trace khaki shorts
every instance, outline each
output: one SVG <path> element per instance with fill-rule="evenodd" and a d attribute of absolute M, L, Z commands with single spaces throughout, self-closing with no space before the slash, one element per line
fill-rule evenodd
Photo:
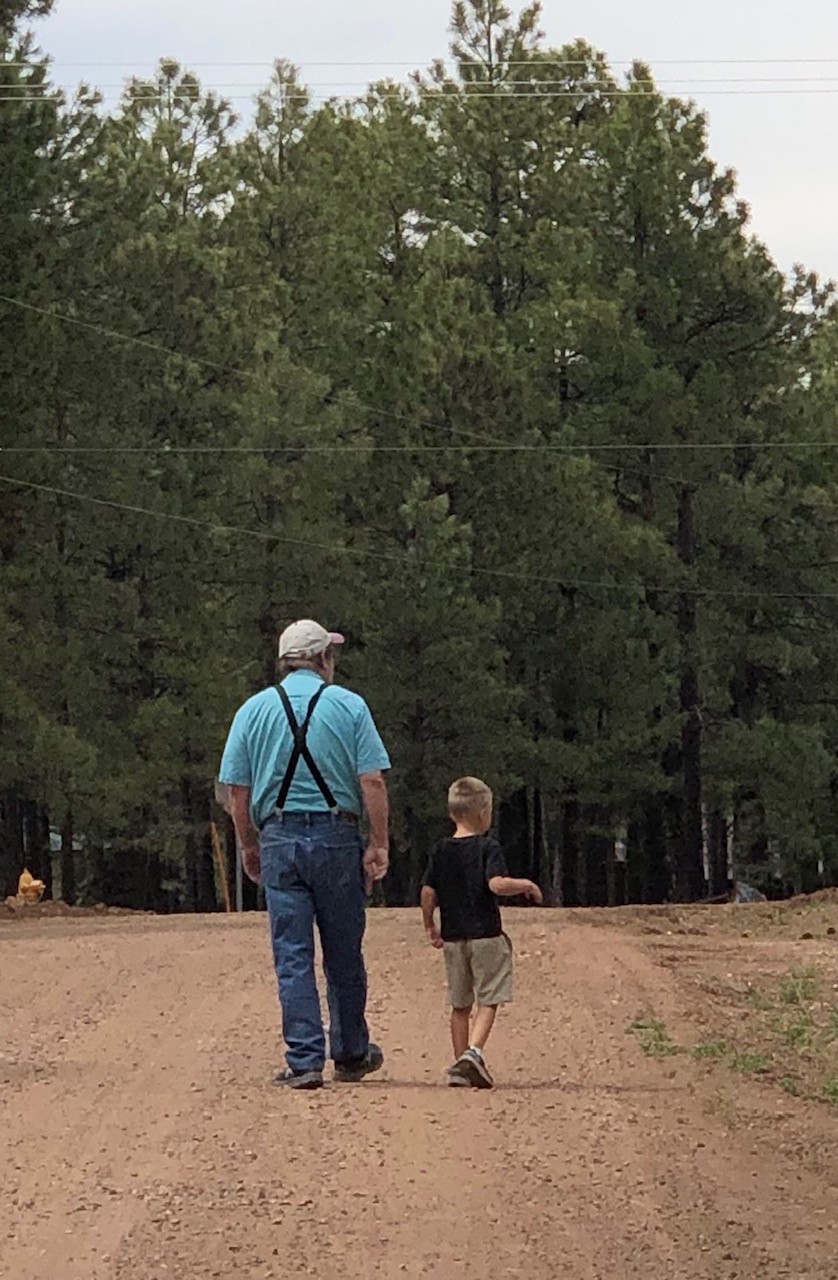
<path fill-rule="evenodd" d="M 509 1003 L 513 1000 L 513 972 L 512 945 L 506 934 L 496 937 L 444 943 L 444 953 L 451 1006 L 458 1009 L 469 1008 L 476 1002 L 478 1006 L 491 1006 Z"/>

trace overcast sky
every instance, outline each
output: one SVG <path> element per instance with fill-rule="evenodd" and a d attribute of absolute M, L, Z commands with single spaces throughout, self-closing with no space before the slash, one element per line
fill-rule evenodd
<path fill-rule="evenodd" d="M 739 171 L 741 195 L 751 204 L 754 230 L 766 241 L 782 270 L 799 261 L 827 276 L 838 277 L 838 2 L 827 0 L 702 0 L 694 6 L 667 0 L 587 0 L 581 12 L 565 0 L 544 0 L 542 26 L 553 47 L 580 36 L 605 51 L 620 72 L 636 57 L 650 63 L 662 89 L 693 97 L 709 111 L 711 151 L 718 162 Z M 267 79 L 273 57 L 287 57 L 301 65 L 307 83 L 332 90 L 345 84 L 349 93 L 384 75 L 401 76 L 448 52 L 450 0 L 58 0 L 56 11 L 38 30 L 42 46 L 54 57 L 57 82 L 72 85 L 82 78 L 102 87 L 118 86 L 128 74 L 147 74 L 161 56 L 174 56 L 197 70 L 203 81 L 234 96 L 238 111 L 247 112 L 253 91 Z"/>

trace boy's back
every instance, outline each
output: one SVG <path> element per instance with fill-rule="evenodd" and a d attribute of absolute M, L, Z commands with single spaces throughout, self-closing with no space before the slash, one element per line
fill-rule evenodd
<path fill-rule="evenodd" d="M 455 826 L 454 835 L 438 844 L 432 851 L 420 894 L 424 928 L 431 945 L 444 950 L 451 1007 L 451 1030 L 455 1061 L 445 1074 L 448 1084 L 490 1088 L 493 1082 L 483 1057 L 483 1048 L 492 1028 L 499 1005 L 512 1001 L 513 968 L 511 943 L 504 934 L 496 895 L 510 896 L 522 894 L 535 903 L 541 901 L 541 891 L 532 881 L 509 878 L 501 846 L 489 834 L 492 816 L 492 791 L 481 779 L 465 777 L 452 784 L 448 794 L 449 814 Z M 478 1007 L 470 1042 L 470 1018 L 475 1002 Z M 440 909 L 440 929 L 435 924 L 435 910 Z"/>
<path fill-rule="evenodd" d="M 503 850 L 491 836 L 475 834 L 462 837 L 450 837 L 440 842 L 433 850 L 423 884 L 435 890 L 440 910 L 442 940 L 448 942 L 501 936 L 502 931 L 501 915 L 497 901 L 487 882 L 494 876 L 507 876 Z"/>

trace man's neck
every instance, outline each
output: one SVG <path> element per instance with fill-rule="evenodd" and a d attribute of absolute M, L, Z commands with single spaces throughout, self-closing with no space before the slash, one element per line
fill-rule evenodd
<path fill-rule="evenodd" d="M 325 677 L 321 672 L 311 667 L 299 667 L 291 670 L 283 677 L 283 681 L 296 676 L 301 675 L 313 678 L 321 682 L 325 682 Z"/>
<path fill-rule="evenodd" d="M 478 836 L 483 833 L 457 822 L 452 838 L 461 839 Z"/>

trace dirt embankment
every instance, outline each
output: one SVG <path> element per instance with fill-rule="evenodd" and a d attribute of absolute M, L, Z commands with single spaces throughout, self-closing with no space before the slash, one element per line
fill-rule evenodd
<path fill-rule="evenodd" d="M 83 919 L 118 916 L 145 916 L 155 914 L 148 912 L 141 912 L 131 909 L 101 904 L 86 906 L 69 905 L 61 900 L 51 900 L 36 902 L 26 902 L 16 896 L 9 896 L 0 905 L 0 919 L 17 920 L 23 922 L 35 920 L 67 918 Z"/>

